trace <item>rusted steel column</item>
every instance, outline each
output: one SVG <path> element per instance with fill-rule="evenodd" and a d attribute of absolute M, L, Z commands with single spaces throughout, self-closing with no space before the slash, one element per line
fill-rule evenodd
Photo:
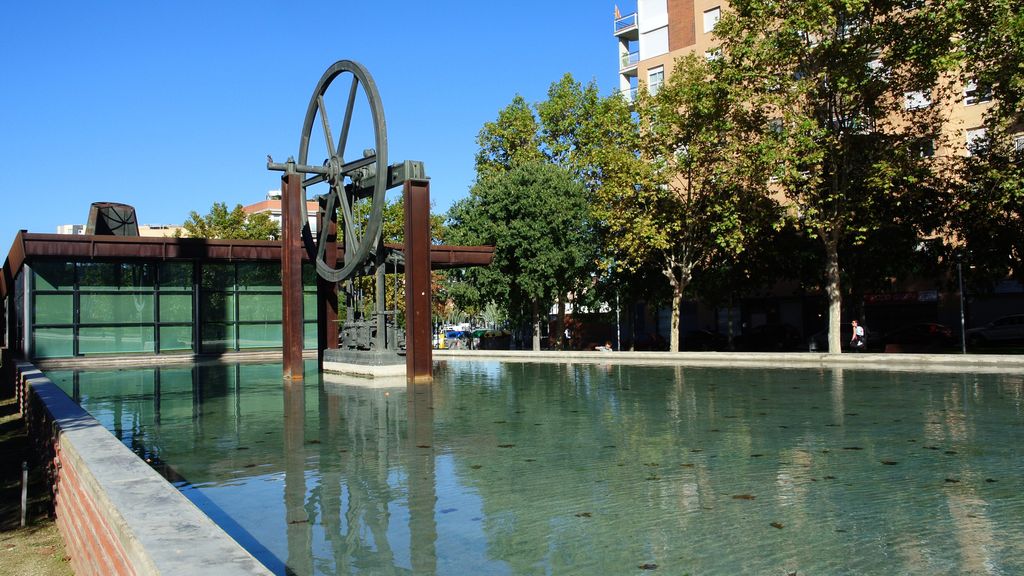
<path fill-rule="evenodd" d="M 301 264 L 303 250 L 301 236 L 303 224 L 303 219 L 300 211 L 305 209 L 301 187 L 302 174 L 290 172 L 282 176 L 282 239 L 281 260 L 283 313 L 282 318 L 283 342 L 283 377 L 287 380 L 302 380 L 304 375 L 302 355 L 303 345 L 303 293 Z"/>
<path fill-rule="evenodd" d="M 405 270 L 407 377 L 410 383 L 428 383 L 432 381 L 430 256 L 431 240 L 429 221 L 429 180 L 407 180 L 404 185 L 405 247 Z"/>
<path fill-rule="evenodd" d="M 322 369 L 323 363 L 323 350 L 328 349 L 336 349 L 338 345 L 338 291 L 336 283 L 326 281 L 317 274 L 317 323 L 318 345 L 318 369 Z M 324 234 L 325 245 L 324 259 L 328 266 L 333 268 L 337 266 L 337 223 L 333 215 L 323 219 L 322 212 L 318 214 L 317 228 L 319 234 Z M 327 202 L 321 199 L 321 208 Z"/>

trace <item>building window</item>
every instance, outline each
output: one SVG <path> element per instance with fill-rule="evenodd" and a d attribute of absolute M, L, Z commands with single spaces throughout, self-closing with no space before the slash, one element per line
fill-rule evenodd
<path fill-rule="evenodd" d="M 987 133 L 984 127 L 977 128 L 966 130 L 966 148 L 969 155 L 973 155 L 984 149 L 987 143 Z"/>
<path fill-rule="evenodd" d="M 647 76 L 648 84 L 648 90 L 651 95 L 656 95 L 658 92 L 664 80 L 664 68 L 660 66 L 649 70 Z"/>
<path fill-rule="evenodd" d="M 976 81 L 972 81 L 968 82 L 964 90 L 964 105 L 969 106 L 984 102 L 991 101 L 993 97 L 991 87 L 985 86 L 979 86 Z"/>
<path fill-rule="evenodd" d="M 917 91 L 906 92 L 904 95 L 904 109 L 909 110 L 922 109 L 928 107 L 931 103 L 929 91 L 919 90 Z"/>
<path fill-rule="evenodd" d="M 1024 154 L 1024 134 L 1019 134 L 1013 137 L 1013 150 L 1015 154 L 1020 155 Z"/>
<path fill-rule="evenodd" d="M 933 139 L 922 139 L 915 143 L 914 147 L 914 151 L 918 157 L 925 158 L 935 157 L 935 143 Z"/>
<path fill-rule="evenodd" d="M 719 21 L 721 16 L 721 11 L 720 7 L 715 7 L 703 13 L 703 32 L 708 33 L 712 32 L 714 28 Z"/>

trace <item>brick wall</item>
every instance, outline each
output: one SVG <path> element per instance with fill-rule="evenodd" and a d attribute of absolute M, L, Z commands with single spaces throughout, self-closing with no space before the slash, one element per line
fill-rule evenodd
<path fill-rule="evenodd" d="M 81 464 L 62 449 L 62 431 L 40 397 L 31 393 L 25 371 L 18 371 L 18 399 L 27 422 L 33 443 L 35 464 L 46 466 L 53 497 L 53 512 L 76 575 L 136 575 L 124 548 L 115 536 L 107 516 L 99 511 L 93 492 L 82 480 L 82 473 L 75 468 Z"/>
<path fill-rule="evenodd" d="M 97 575 L 108 576 L 166 574 L 271 575 L 270 571 L 247 552 L 181 494 L 112 435 L 31 364 L 19 362 L 15 379 L 18 402 L 29 429 L 34 465 L 46 467 L 53 496 L 55 518 L 77 576 Z"/>

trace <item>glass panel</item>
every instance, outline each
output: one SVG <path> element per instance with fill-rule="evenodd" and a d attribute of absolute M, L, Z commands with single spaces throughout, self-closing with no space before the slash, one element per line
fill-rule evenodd
<path fill-rule="evenodd" d="M 70 262 L 36 262 L 31 266 L 35 275 L 35 290 L 50 290 L 73 289 L 74 285 L 74 263 Z"/>
<path fill-rule="evenodd" d="M 239 349 L 252 348 L 266 348 L 281 347 L 283 341 L 282 324 L 239 324 Z"/>
<path fill-rule="evenodd" d="M 41 328 L 33 330 L 33 336 L 34 350 L 33 357 L 38 358 L 69 357 L 73 356 L 73 347 L 74 337 L 72 328 Z"/>
<path fill-rule="evenodd" d="M 316 320 L 317 316 L 317 297 L 315 292 L 313 293 L 303 293 L 303 316 L 304 320 Z"/>
<path fill-rule="evenodd" d="M 233 324 L 213 323 L 207 323 L 202 325 L 201 332 L 202 343 L 201 352 L 216 352 L 234 350 L 235 346 L 234 331 L 235 327 Z"/>
<path fill-rule="evenodd" d="M 280 294 L 267 294 L 239 293 L 239 320 L 246 321 L 281 322 L 283 312 L 282 305 L 282 298 Z"/>
<path fill-rule="evenodd" d="M 74 320 L 73 315 L 73 294 L 62 294 L 52 295 L 36 294 L 34 298 L 35 324 L 72 324 Z"/>
<path fill-rule="evenodd" d="M 115 327 L 111 326 L 89 327 L 79 327 L 79 353 L 84 355 L 93 354 L 154 352 L 154 331 L 152 325 L 143 326 Z"/>
<path fill-rule="evenodd" d="M 234 295 L 221 292 L 210 292 L 201 296 L 201 314 L 204 322 L 215 322 L 219 323 L 235 321 L 235 314 Z"/>
<path fill-rule="evenodd" d="M 160 307 L 160 312 L 159 317 L 161 323 L 172 322 L 192 322 L 193 317 L 192 294 L 168 294 L 161 292 L 159 297 Z"/>
<path fill-rule="evenodd" d="M 161 290 L 178 290 L 183 289 L 190 290 L 193 286 L 193 265 L 190 263 L 182 263 L 178 262 L 172 263 L 168 262 L 159 264 L 159 281 Z"/>
<path fill-rule="evenodd" d="M 304 263 L 302 266 L 302 282 L 305 289 L 313 288 L 315 289 L 317 281 L 317 275 L 314 264 Z M 343 254 L 343 251 L 339 252 Z"/>
<path fill-rule="evenodd" d="M 304 349 L 309 350 L 314 350 L 318 348 L 317 327 L 316 322 L 306 322 L 304 325 Z"/>
<path fill-rule="evenodd" d="M 238 263 L 238 289 L 252 291 L 281 291 L 281 269 L 280 264 L 254 263 Z"/>
<path fill-rule="evenodd" d="M 234 264 L 203 264 L 201 270 L 201 285 L 203 289 L 210 290 L 234 290 L 235 267 Z"/>
<path fill-rule="evenodd" d="M 117 279 L 118 271 L 118 265 L 109 263 L 85 262 L 87 263 L 80 263 L 78 269 L 79 282 L 83 289 L 91 290 L 100 288 L 105 289 L 117 289 L 119 283 Z"/>
<path fill-rule="evenodd" d="M 78 264 L 78 273 L 80 289 L 85 291 L 98 290 L 138 290 L 151 289 L 153 285 L 153 266 L 149 264 L 107 263 L 86 262 Z"/>
<path fill-rule="evenodd" d="M 80 296 L 80 324 L 144 323 L 153 323 L 154 319 L 153 302 L 153 294 L 94 294 L 83 292 Z"/>
<path fill-rule="evenodd" d="M 159 328 L 160 340 L 160 351 L 192 350 L 192 326 L 162 326 Z"/>

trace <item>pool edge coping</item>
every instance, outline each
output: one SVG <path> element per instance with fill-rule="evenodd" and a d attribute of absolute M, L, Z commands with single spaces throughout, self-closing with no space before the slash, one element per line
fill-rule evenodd
<path fill-rule="evenodd" d="M 724 352 L 578 351 L 476 350 L 432 350 L 435 360 L 462 360 L 598 364 L 716 367 L 815 368 L 841 368 L 879 370 L 910 370 L 930 372 L 964 371 L 969 372 L 1024 372 L 1024 355 L 966 354 L 880 354 L 858 353 L 836 354 L 805 352 L 778 353 Z"/>
<path fill-rule="evenodd" d="M 60 444 L 60 466 L 71 465 L 80 482 L 103 513 L 136 573 L 149 574 L 214 573 L 228 575 L 269 575 L 274 574 L 165 479 L 143 461 L 74 401 L 39 369 L 29 362 L 18 361 L 16 366 L 21 378 L 25 380 L 26 394 L 36 396 L 52 419 L 54 442 Z"/>

